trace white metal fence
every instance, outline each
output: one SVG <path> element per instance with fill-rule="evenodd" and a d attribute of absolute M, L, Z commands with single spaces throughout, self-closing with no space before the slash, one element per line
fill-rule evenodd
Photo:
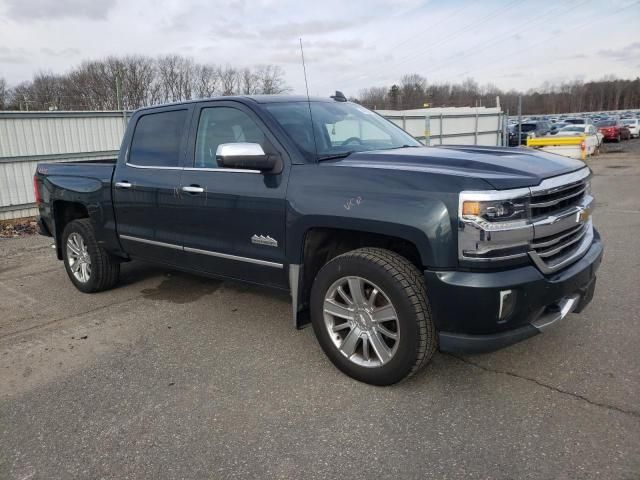
<path fill-rule="evenodd" d="M 36 215 L 32 178 L 37 164 L 43 162 L 67 161 L 71 160 L 110 159 L 117 155 L 127 118 L 127 112 L 0 112 L 0 220 L 19 218 Z"/>
<path fill-rule="evenodd" d="M 503 145 L 503 134 L 507 119 L 505 114 L 498 108 L 450 107 L 452 108 L 437 108 L 400 111 L 380 110 L 379 113 L 399 126 L 416 138 L 431 146 L 444 145 L 473 145 L 496 146 Z"/>
<path fill-rule="evenodd" d="M 112 159 L 116 158 L 128 117 L 128 112 L 117 111 L 101 112 L 0 112 L 0 221 L 36 215 L 32 178 L 38 162 L 46 162 Z M 401 111 L 377 111 L 407 131 L 412 135 L 430 145 L 451 144 L 501 145 L 505 116 L 496 108 L 450 108 Z"/>

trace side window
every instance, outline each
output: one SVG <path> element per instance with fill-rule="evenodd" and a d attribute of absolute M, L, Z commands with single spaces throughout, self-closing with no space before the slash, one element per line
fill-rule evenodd
<path fill-rule="evenodd" d="M 147 114 L 140 117 L 135 128 L 131 145 L 128 162 L 134 165 L 164 167 L 178 167 L 180 162 L 180 146 L 187 115 L 187 110 L 175 110 L 163 112 Z"/>
<path fill-rule="evenodd" d="M 216 158 L 216 152 L 219 145 L 229 143 L 258 143 L 267 151 L 267 139 L 258 125 L 249 115 L 242 111 L 231 107 L 210 107 L 201 109 L 197 132 L 194 167 L 199 168 L 219 168 Z"/>

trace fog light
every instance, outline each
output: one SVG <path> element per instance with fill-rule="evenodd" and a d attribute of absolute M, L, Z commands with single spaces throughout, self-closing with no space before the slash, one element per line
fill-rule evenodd
<path fill-rule="evenodd" d="M 499 295 L 500 301 L 498 316 L 498 321 L 503 321 L 507 319 L 513 312 L 515 307 L 516 301 L 516 293 L 511 290 L 501 290 Z"/>

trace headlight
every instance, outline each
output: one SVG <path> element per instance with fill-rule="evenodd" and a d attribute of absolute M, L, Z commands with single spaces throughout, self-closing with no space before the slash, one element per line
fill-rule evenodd
<path fill-rule="evenodd" d="M 472 220 L 483 219 L 492 222 L 523 220 L 527 218 L 527 202 L 525 198 L 520 200 L 510 200 L 480 201 L 466 200 L 462 202 L 462 209 L 461 214 L 464 219 Z"/>
<path fill-rule="evenodd" d="M 533 230 L 529 213 L 530 191 L 528 187 L 505 191 L 469 191 L 461 192 L 459 200 L 459 227 L 458 240 L 459 258 L 464 260 L 483 261 L 510 260 L 525 257 Z"/>

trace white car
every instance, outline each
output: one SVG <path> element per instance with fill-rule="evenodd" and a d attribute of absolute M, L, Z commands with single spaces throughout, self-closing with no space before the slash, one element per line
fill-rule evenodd
<path fill-rule="evenodd" d="M 632 138 L 636 138 L 640 136 L 640 120 L 636 118 L 623 118 L 622 120 L 621 118 L 621 123 L 629 128 L 630 132 Z"/>
<path fill-rule="evenodd" d="M 602 143 L 604 135 L 600 132 L 597 129 L 593 124 L 570 124 L 559 129 L 555 135 L 557 137 L 580 136 L 585 136 L 585 140 L 586 152 L 588 156 L 597 154 Z"/>

